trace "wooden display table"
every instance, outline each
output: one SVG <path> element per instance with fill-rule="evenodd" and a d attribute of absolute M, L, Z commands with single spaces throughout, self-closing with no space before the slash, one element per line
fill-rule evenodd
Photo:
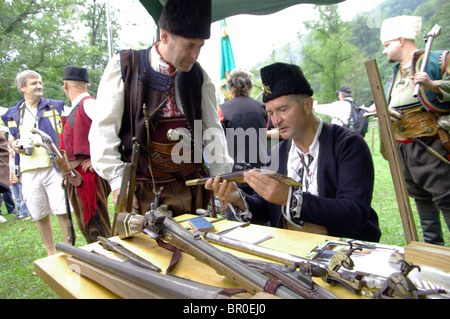
<path fill-rule="evenodd" d="M 68 256 L 62 252 L 58 254 L 34 261 L 36 274 L 43 280 L 62 298 L 97 299 L 120 298 L 104 287 L 89 279 L 79 274 L 75 266 L 68 267 L 67 262 Z M 311 250 L 326 239 L 337 239 L 328 236 L 255 225 L 248 225 L 244 229 L 254 231 L 259 231 L 269 234 L 271 238 L 262 242 L 259 245 L 303 257 L 307 255 Z M 225 277 L 220 275 L 212 268 L 200 262 L 190 255 L 182 252 L 182 256 L 172 273 L 177 276 L 218 287 L 227 288 L 239 288 L 234 282 Z M 168 266 L 173 253 L 161 247 L 150 237 L 144 234 L 140 234 L 130 239 L 121 240 L 117 237 L 110 238 L 159 267 L 164 271 Z M 338 297 L 347 299 L 361 297 L 343 288 L 330 285 L 320 278 L 314 278 L 315 282 L 328 290 Z M 213 223 L 216 233 L 234 227 L 239 223 L 226 220 L 222 220 Z M 221 250 L 230 252 L 237 257 L 252 259 L 265 259 L 253 255 L 216 245 Z M 190 215 L 182 215 L 174 219 L 180 221 L 183 227 L 188 227 L 187 219 L 196 216 Z M 91 250 L 100 244 L 93 243 L 82 247 L 82 249 Z"/>

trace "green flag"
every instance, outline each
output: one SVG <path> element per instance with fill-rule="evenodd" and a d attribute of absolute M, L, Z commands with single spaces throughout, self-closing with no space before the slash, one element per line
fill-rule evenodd
<path fill-rule="evenodd" d="M 235 64 L 234 57 L 230 40 L 230 38 L 227 32 L 227 26 L 224 18 L 221 22 L 221 67 L 220 78 L 221 80 L 220 85 L 220 90 L 223 95 L 225 100 L 232 99 L 228 92 L 226 84 L 229 73 L 236 67 Z"/>

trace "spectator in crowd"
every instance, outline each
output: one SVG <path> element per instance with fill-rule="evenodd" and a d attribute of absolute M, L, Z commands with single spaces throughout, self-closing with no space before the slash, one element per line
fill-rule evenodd
<path fill-rule="evenodd" d="M 15 156 L 19 156 L 9 147 L 10 157 L 9 161 L 10 165 L 10 178 L 11 188 L 14 198 L 15 203 L 17 207 L 18 216 L 15 217 L 18 219 L 27 218 L 29 215 L 28 209 L 24 200 L 23 201 L 22 189 L 22 185 L 21 176 L 15 164 Z"/>
<path fill-rule="evenodd" d="M 0 132 L 0 193 L 2 194 L 9 191 L 10 190 L 9 185 L 9 156 L 8 145 L 7 141 L 3 132 Z"/>
<path fill-rule="evenodd" d="M 24 98 L 9 109 L 2 117 L 3 122 L 7 123 L 10 131 L 9 142 L 10 146 L 15 152 L 20 154 L 20 164 L 17 157 L 17 163 L 20 167 L 20 173 L 22 174 L 23 196 L 32 217 L 36 223 L 48 255 L 52 255 L 56 253 L 52 223 L 50 217 L 51 211 L 58 218 L 64 240 L 68 243 L 68 221 L 67 210 L 62 183 L 62 176 L 53 164 L 46 149 L 36 146 L 36 142 L 42 143 L 41 137 L 31 132 L 34 127 L 50 136 L 53 142 L 57 145 L 61 131 L 61 122 L 60 118 L 64 105 L 63 101 L 43 98 L 43 83 L 40 73 L 30 70 L 17 73 L 16 80 L 17 86 Z"/>
<path fill-rule="evenodd" d="M 348 127 L 350 122 L 351 114 L 351 103 L 353 100 L 351 88 L 348 86 L 343 86 L 336 91 L 338 100 L 332 103 L 326 104 L 320 104 L 316 101 L 314 101 L 314 109 L 317 113 L 325 115 L 331 117 L 331 123 L 341 126 Z"/>
<path fill-rule="evenodd" d="M 266 164 L 267 146 L 267 115 L 264 103 L 255 99 L 250 96 L 253 88 L 252 74 L 244 69 L 234 69 L 230 73 L 227 79 L 227 88 L 232 98 L 219 106 L 219 116 L 224 127 L 230 155 L 234 160 L 234 164 L 233 171 L 242 170 L 247 163 L 252 167 L 259 168 Z M 240 184 L 240 188 L 247 192 L 252 192 L 251 188 Z"/>

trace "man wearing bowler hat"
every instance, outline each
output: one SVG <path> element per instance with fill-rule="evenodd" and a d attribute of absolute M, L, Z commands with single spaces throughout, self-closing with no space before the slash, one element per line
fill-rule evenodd
<path fill-rule="evenodd" d="M 260 69 L 264 93 L 263 101 L 275 127 L 278 129 L 283 140 L 271 150 L 271 169 L 298 181 L 301 187 L 288 186 L 254 170 L 244 174 L 245 182 L 255 190 L 258 196 L 251 196 L 240 193 L 234 183 L 222 182 L 217 178 L 206 183 L 205 187 L 212 189 L 219 198 L 232 204 L 232 209 L 237 215 L 256 223 L 269 223 L 274 227 L 281 227 L 356 239 L 378 242 L 381 235 L 376 212 L 371 207 L 372 194 L 374 181 L 374 168 L 370 152 L 367 145 L 360 134 L 353 132 L 334 124 L 327 124 L 313 114 L 313 90 L 299 67 L 291 64 L 276 63 Z"/>
<path fill-rule="evenodd" d="M 332 117 L 331 123 L 336 124 L 342 126 L 348 126 L 350 120 L 351 114 L 351 101 L 353 101 L 351 89 L 349 86 L 342 86 L 335 92 L 337 96 L 338 101 L 328 104 L 316 104 L 316 100 L 314 105 L 314 109 L 317 113 L 326 115 Z"/>
<path fill-rule="evenodd" d="M 360 133 L 364 138 L 368 125 L 368 120 L 366 119 L 361 120 L 362 114 L 359 106 L 354 103 L 351 88 L 345 85 L 340 87 L 335 93 L 337 95 L 338 101 L 328 104 L 317 104 L 317 101 L 314 101 L 314 109 L 317 113 L 326 115 L 332 117 L 331 123 L 339 125 L 350 129 Z"/>
<path fill-rule="evenodd" d="M 64 68 L 63 79 L 65 93 L 67 97 L 71 102 L 71 108 L 70 112 L 67 116 L 62 118 L 63 126 L 63 131 L 60 148 L 65 152 L 71 168 L 77 171 L 82 177 L 82 183 L 71 184 L 70 180 L 66 179 L 65 184 L 69 198 L 76 216 L 79 228 L 88 243 L 96 242 L 98 236 L 111 237 L 111 226 L 108 211 L 108 204 L 107 200 L 111 190 L 108 182 L 96 174 L 92 167 L 90 156 L 90 147 L 88 136 L 92 120 L 98 110 L 94 98 L 90 96 L 88 92 L 89 86 L 89 77 L 88 72 L 85 68 L 74 66 L 68 66 Z"/>
<path fill-rule="evenodd" d="M 140 149 L 136 174 L 136 185 L 134 193 L 133 207 L 141 214 L 146 214 L 158 193 L 161 204 L 165 204 L 174 215 L 193 212 L 198 208 L 206 208 L 211 197 L 209 192 L 201 186 L 189 187 L 185 186 L 186 180 L 207 176 L 202 160 L 202 144 L 208 156 L 209 166 L 212 176 L 230 172 L 234 161 L 228 155 L 225 137 L 218 117 L 214 85 L 206 73 L 196 61 L 203 45 L 210 36 L 211 14 L 211 0 L 168 0 L 163 8 L 159 22 L 160 32 L 160 40 L 147 49 L 137 51 L 131 50 L 121 51 L 111 59 L 104 73 L 98 89 L 97 100 L 99 107 L 102 111 L 93 121 L 90 134 L 92 162 L 95 170 L 110 183 L 113 194 L 113 200 L 116 205 L 124 170 L 125 163 L 131 161 L 133 143 L 139 143 Z M 191 140 L 182 141 L 192 146 L 191 152 L 183 153 L 183 161 L 175 162 L 171 152 L 178 141 L 167 133 L 175 131 L 190 134 Z M 203 133 L 207 129 L 215 133 L 214 139 L 202 141 Z M 216 147 L 212 150 L 210 146 L 212 142 Z"/>

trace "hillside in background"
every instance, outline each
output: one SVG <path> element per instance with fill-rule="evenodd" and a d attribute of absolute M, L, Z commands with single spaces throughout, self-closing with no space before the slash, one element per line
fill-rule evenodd
<path fill-rule="evenodd" d="M 322 103 L 329 103 L 337 99 L 334 93 L 341 85 L 348 85 L 352 87 L 357 103 L 369 105 L 373 101 L 364 63 L 372 58 L 376 60 L 383 80 L 388 78 L 393 66 L 387 62 L 386 57 L 382 54 L 383 46 L 379 39 L 381 23 L 384 19 L 401 15 L 414 15 L 422 17 L 422 30 L 416 42 L 418 48 L 424 48 L 423 34 L 429 31 L 436 23 L 442 26 L 441 34 L 433 43 L 432 50 L 445 49 L 450 49 L 450 40 L 449 33 L 446 27 L 450 25 L 450 2 L 442 0 L 386 0 L 372 10 L 359 14 L 349 22 L 342 21 L 337 10 L 337 5 L 329 6 L 315 6 L 321 15 L 318 21 L 309 21 L 305 23 L 309 33 L 303 34 L 298 33 L 297 39 L 273 51 L 269 58 L 255 65 L 252 69 L 257 89 L 260 85 L 259 78 L 259 69 L 264 66 L 276 62 L 294 63 L 300 66 L 311 83 L 315 93 L 315 97 Z M 256 89 L 252 96 L 256 97 L 261 90 Z"/>

